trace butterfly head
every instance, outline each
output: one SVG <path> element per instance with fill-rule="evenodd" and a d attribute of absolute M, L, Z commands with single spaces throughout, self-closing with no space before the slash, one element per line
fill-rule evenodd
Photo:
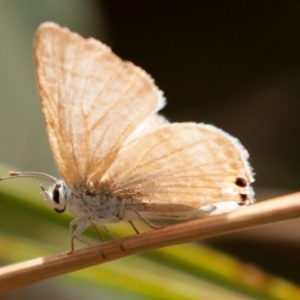
<path fill-rule="evenodd" d="M 44 187 L 40 186 L 42 190 L 42 194 L 45 200 L 56 212 L 61 213 L 65 211 L 66 207 L 66 200 L 68 192 L 68 189 L 65 183 L 61 180 L 57 180 L 48 190 L 45 190 Z"/>

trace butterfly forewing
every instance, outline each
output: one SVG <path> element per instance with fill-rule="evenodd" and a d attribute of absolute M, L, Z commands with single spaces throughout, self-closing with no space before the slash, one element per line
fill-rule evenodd
<path fill-rule="evenodd" d="M 71 189 L 75 186 L 90 181 L 100 181 L 103 176 L 115 158 L 119 150 L 128 137 L 138 128 L 140 124 L 164 105 L 162 94 L 155 86 L 152 79 L 141 69 L 128 62 L 124 62 L 119 58 L 105 45 L 91 38 L 85 39 L 67 29 L 48 22 L 41 25 L 37 31 L 35 38 L 34 48 L 36 71 L 40 97 L 51 147 L 56 163 L 64 180 Z"/>

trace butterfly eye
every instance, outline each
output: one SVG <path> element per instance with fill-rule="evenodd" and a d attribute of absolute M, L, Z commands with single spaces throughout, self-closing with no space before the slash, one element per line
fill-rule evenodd
<path fill-rule="evenodd" d="M 65 202 L 63 201 L 64 199 L 63 195 L 60 194 L 60 185 L 56 185 L 53 190 L 52 195 L 52 199 L 55 203 L 59 204 L 63 204 L 60 202 Z M 56 208 L 54 208 L 55 211 L 59 213 L 63 213 L 65 211 L 66 207 L 65 204 L 62 209 Z"/>
<path fill-rule="evenodd" d="M 56 183 L 54 187 L 52 193 L 52 201 L 58 204 L 57 207 L 54 207 L 54 210 L 59 213 L 63 213 L 65 210 L 66 209 L 65 196 L 63 192 L 63 187 L 60 183 Z M 59 205 L 59 209 L 58 207 Z"/>
<path fill-rule="evenodd" d="M 60 201 L 59 202 L 60 198 L 59 200 L 60 197 L 59 192 L 59 187 L 57 186 L 56 185 L 52 193 L 52 197 L 53 201 L 57 203 L 58 205 Z"/>

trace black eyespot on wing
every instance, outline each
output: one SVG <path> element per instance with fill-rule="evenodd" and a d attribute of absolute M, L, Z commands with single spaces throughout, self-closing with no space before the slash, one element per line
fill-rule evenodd
<path fill-rule="evenodd" d="M 238 177 L 235 182 L 236 185 L 240 187 L 246 187 L 247 185 L 247 183 L 245 179 Z"/>
<path fill-rule="evenodd" d="M 244 203 L 245 202 L 249 199 L 247 194 L 240 194 L 241 199 Z"/>

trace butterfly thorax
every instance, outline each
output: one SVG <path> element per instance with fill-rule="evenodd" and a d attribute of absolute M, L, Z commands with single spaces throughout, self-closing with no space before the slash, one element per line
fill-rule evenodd
<path fill-rule="evenodd" d="M 96 224 L 113 223 L 123 220 L 125 212 L 136 209 L 138 205 L 143 205 L 139 199 L 139 197 L 129 192 L 125 193 L 118 193 L 113 191 L 113 184 L 110 182 L 103 182 L 97 183 L 91 182 L 88 184 L 83 184 L 75 188 L 72 191 L 66 187 L 67 192 L 65 195 L 66 205 L 71 213 L 78 217 L 88 217 L 90 221 Z"/>

